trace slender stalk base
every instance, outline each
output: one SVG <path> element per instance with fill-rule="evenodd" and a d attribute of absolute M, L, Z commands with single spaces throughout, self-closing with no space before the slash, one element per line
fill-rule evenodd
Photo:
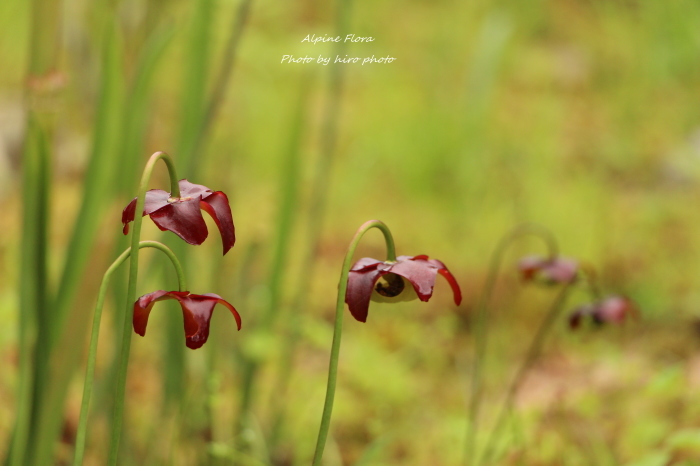
<path fill-rule="evenodd" d="M 131 337 L 132 307 L 136 297 L 136 286 L 138 275 L 138 263 L 139 253 L 130 255 L 130 265 L 127 295 L 127 306 L 122 333 L 122 342 L 117 382 L 114 413 L 108 465 L 116 466 L 117 462 L 123 417 L 128 362 L 130 350 Z M 169 155 L 164 152 L 157 152 L 152 155 L 147 163 L 142 176 L 139 188 L 131 236 L 131 251 L 138 251 L 142 224 L 146 190 L 154 167 L 158 160 L 163 160 L 169 170 L 171 189 L 170 193 L 173 198 L 180 198 L 179 184 L 174 165 Z"/>
<path fill-rule="evenodd" d="M 487 311 L 493 294 L 505 253 L 510 246 L 518 239 L 524 236 L 533 235 L 542 239 L 548 250 L 548 257 L 553 258 L 558 255 L 558 246 L 554 237 L 547 229 L 535 224 L 523 224 L 516 227 L 501 239 L 492 255 L 486 282 L 477 306 L 475 331 L 476 337 L 476 346 L 471 375 L 467 433 L 466 437 L 465 448 L 466 465 L 476 464 L 476 436 L 478 429 L 480 408 L 482 396 L 482 367 L 487 349 L 489 326 L 489 315 Z"/>
<path fill-rule="evenodd" d="M 361 239 L 367 231 L 373 228 L 379 228 L 384 235 L 387 248 L 387 261 L 396 261 L 393 238 L 389 229 L 384 223 L 378 220 L 370 220 L 362 225 L 357 231 L 350 244 L 343 263 L 338 289 L 333 339 L 332 343 L 327 386 L 324 408 L 313 461 L 313 466 L 320 466 L 328 434 L 333 407 L 336 386 L 343 317 L 348 278 L 354 253 Z"/>
<path fill-rule="evenodd" d="M 131 254 L 131 248 L 127 248 L 111 265 L 104 274 L 99 291 L 94 314 L 85 380 L 79 420 L 73 464 L 77 466 L 82 464 L 84 455 L 87 429 L 87 421 L 93 386 L 100 326 L 104 301 L 111 276 L 116 270 Z M 186 279 L 181 266 L 175 255 L 168 247 L 161 243 L 152 241 L 140 241 L 139 248 L 149 247 L 157 249 L 165 253 L 172 262 L 178 277 L 179 291 L 187 291 Z"/>
<path fill-rule="evenodd" d="M 544 319 L 540 325 L 527 351 L 526 356 L 509 387 L 500 412 L 495 425 L 487 441 L 482 461 L 476 464 L 491 464 L 491 458 L 494 452 L 497 436 L 504 426 L 508 416 L 512 409 L 516 394 L 524 381 L 527 374 L 540 356 L 546 338 L 560 314 L 573 284 L 573 282 L 563 286 L 552 303 Z"/>

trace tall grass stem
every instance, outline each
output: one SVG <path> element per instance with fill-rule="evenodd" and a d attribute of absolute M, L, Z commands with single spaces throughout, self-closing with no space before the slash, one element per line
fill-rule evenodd
<path fill-rule="evenodd" d="M 12 466 L 23 466 L 32 460 L 37 434 L 33 428 L 41 411 L 41 403 L 49 384 L 45 383 L 48 376 L 48 361 L 50 353 L 43 340 L 51 331 L 52 310 L 48 306 L 50 299 L 47 258 L 50 215 L 49 201 L 51 189 L 51 151 L 54 122 L 56 92 L 51 83 L 61 79 L 57 69 L 60 47 L 62 1 L 32 0 L 31 5 L 31 19 L 25 99 L 27 106 L 27 130 L 23 146 L 22 191 L 22 230 L 19 288 L 19 380 L 17 386 L 17 412 L 7 462 Z"/>

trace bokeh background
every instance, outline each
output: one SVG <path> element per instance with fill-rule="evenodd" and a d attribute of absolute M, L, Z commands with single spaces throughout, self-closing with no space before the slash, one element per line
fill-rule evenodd
<path fill-rule="evenodd" d="M 59 297 L 66 269 L 74 267 L 75 291 L 63 305 L 67 313 L 55 353 L 77 348 L 52 456 L 57 465 L 70 461 L 79 410 L 88 326 L 102 273 L 126 243 L 121 233 L 120 212 L 133 196 L 146 158 L 157 149 L 172 154 L 181 177 L 228 193 L 237 231 L 237 246 L 222 259 L 216 226 L 207 218 L 211 236 L 204 245 L 186 248 L 145 221 L 143 239 L 161 239 L 185 256 L 191 291 L 218 293 L 235 305 L 244 319 L 240 333 L 222 307 L 215 312 L 209 343 L 198 351 L 185 349 L 179 306 L 166 302 L 156 305 L 146 338 L 133 338 L 122 454 L 123 464 L 309 464 L 322 409 L 338 277 L 348 243 L 361 223 L 377 217 L 392 228 L 400 255 L 428 254 L 445 262 L 463 287 L 464 303 L 455 307 L 447 283 L 439 280 L 430 303 L 372 304 L 366 325 L 346 315 L 338 390 L 325 464 L 453 465 L 464 461 L 469 376 L 474 350 L 474 310 L 486 278 L 490 253 L 503 235 L 522 222 L 537 222 L 554 232 L 563 254 L 594 266 L 605 292 L 628 295 L 639 305 L 641 318 L 619 327 L 568 329 L 565 317 L 558 322 L 521 390 L 497 464 L 692 465 L 700 456 L 700 249 L 700 5 L 697 1 L 581 0 L 510 2 L 495 0 L 292 2 L 209 0 L 36 1 L 4 0 L 0 7 L 0 291 L 0 454 L 9 452 L 19 395 L 20 321 L 23 251 L 23 215 L 32 199 L 22 181 L 29 118 L 38 112 L 47 123 L 50 166 L 46 301 Z M 485 373 L 485 397 L 477 445 L 483 447 L 511 379 L 556 290 L 522 285 L 513 266 L 522 254 L 545 252 L 536 239 L 522 239 L 509 252 L 492 302 L 493 332 Z M 86 462 L 104 465 L 110 427 L 111 391 L 126 284 L 122 274 L 111 289 L 103 322 Z M 306 34 L 336 35 L 338 29 L 376 40 L 346 45 L 348 56 L 396 56 L 392 64 L 281 64 L 282 55 L 335 56 L 334 43 L 301 43 Z M 154 254 L 144 252 L 138 294 L 175 287 L 175 279 Z M 86 199 L 95 201 L 79 242 L 83 259 L 68 247 Z M 385 258 L 381 234 L 367 234 L 355 257 Z M 167 189 L 166 170 L 159 166 L 151 187 Z M 30 66 L 40 52 L 50 56 L 39 75 Z M 567 309 L 589 300 L 586 292 L 572 294 Z M 91 181 L 88 165 L 102 161 L 100 175 Z M 33 7 L 45 13 L 32 23 Z"/>

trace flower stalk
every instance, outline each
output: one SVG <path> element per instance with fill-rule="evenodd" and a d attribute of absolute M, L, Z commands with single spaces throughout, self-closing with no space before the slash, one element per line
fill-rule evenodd
<path fill-rule="evenodd" d="M 558 254 L 558 246 L 556 240 L 551 232 L 542 226 L 535 224 L 523 224 L 516 227 L 502 238 L 493 252 L 491 257 L 487 279 L 476 309 L 476 344 L 474 360 L 471 374 L 468 422 L 465 449 L 467 464 L 475 464 L 476 458 L 476 437 L 479 421 L 479 412 L 482 396 L 482 368 L 488 344 L 489 316 L 487 311 L 490 304 L 505 254 L 511 245 L 521 238 L 527 236 L 534 236 L 540 238 L 546 246 L 548 258 L 553 260 Z"/>
<path fill-rule="evenodd" d="M 131 234 L 131 250 L 138 252 L 130 255 L 130 263 L 127 293 L 127 308 L 123 328 L 117 383 L 117 391 L 116 395 L 108 464 L 115 466 L 117 462 L 123 416 L 128 362 L 130 351 L 133 304 L 136 298 L 136 286 L 138 275 L 138 253 L 142 223 L 146 191 L 154 168 L 157 162 L 161 159 L 166 165 L 170 176 L 171 196 L 180 197 L 180 192 L 174 163 L 167 153 L 159 151 L 153 154 L 148 161 L 143 172 L 139 188 L 135 210 L 136 214 L 133 223 L 133 228 Z"/>
<path fill-rule="evenodd" d="M 84 455 L 86 438 L 88 413 L 93 386 L 100 326 L 105 296 L 112 275 L 117 269 L 131 254 L 132 249 L 128 248 L 111 265 L 104 274 L 99 291 L 94 313 L 90 344 L 79 420 L 73 466 L 78 466 L 82 464 Z M 180 292 L 187 289 L 185 274 L 176 256 L 168 247 L 161 243 L 153 241 L 140 241 L 138 248 L 150 247 L 162 251 L 171 261 L 177 274 Z"/>
<path fill-rule="evenodd" d="M 342 332 L 342 327 L 346 293 L 353 255 L 360 241 L 366 232 L 374 228 L 378 229 L 383 233 L 387 249 L 387 261 L 395 261 L 396 257 L 394 241 L 389 228 L 382 222 L 378 220 L 371 220 L 366 222 L 358 229 L 349 246 L 342 266 L 338 289 L 333 339 L 332 343 L 326 394 L 323 413 L 315 450 L 313 465 L 320 466 L 328 434 L 333 407 L 336 386 L 339 355 Z"/>
<path fill-rule="evenodd" d="M 495 448 L 495 442 L 499 433 L 504 426 L 508 416 L 512 409 L 515 397 L 527 374 L 541 354 L 544 343 L 554 324 L 560 315 L 570 291 L 574 287 L 574 282 L 569 282 L 562 287 L 552 303 L 544 319 L 538 328 L 534 337 L 527 351 L 524 359 L 509 387 L 498 417 L 487 441 L 482 461 L 476 464 L 493 464 L 491 461 Z"/>

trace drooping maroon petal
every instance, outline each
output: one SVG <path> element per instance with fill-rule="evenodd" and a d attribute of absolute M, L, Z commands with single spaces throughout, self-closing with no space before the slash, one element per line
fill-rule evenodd
<path fill-rule="evenodd" d="M 539 256 L 527 256 L 518 261 L 518 268 L 521 274 L 523 280 L 528 281 L 534 279 L 536 274 L 541 268 L 543 264 L 546 260 Z"/>
<path fill-rule="evenodd" d="M 570 329 L 575 330 L 579 328 L 582 322 L 583 318 L 591 314 L 591 305 L 581 306 L 575 309 L 569 316 L 568 321 Z"/>
<path fill-rule="evenodd" d="M 438 268 L 427 261 L 427 256 L 417 256 L 413 258 L 409 256 L 400 256 L 395 264 L 391 264 L 387 271 L 401 276 L 407 279 L 413 286 L 418 296 L 421 301 L 428 301 L 432 295 Z"/>
<path fill-rule="evenodd" d="M 167 299 L 180 299 L 189 294 L 189 292 L 167 291 L 159 290 L 142 296 L 134 303 L 133 322 L 133 327 L 135 332 L 141 336 L 145 336 L 146 329 L 150 312 L 156 301 L 161 301 Z M 189 330 L 196 332 L 196 328 L 192 330 L 191 325 Z M 188 325 L 187 320 L 185 323 L 186 329 Z M 192 324 L 197 325 L 193 321 Z"/>
<path fill-rule="evenodd" d="M 200 296 L 202 296 L 211 298 L 216 299 L 218 303 L 223 305 L 228 308 L 231 312 L 237 324 L 237 328 L 240 332 L 242 325 L 241 317 L 235 308 L 228 302 L 216 294 L 211 293 L 207 293 Z"/>
<path fill-rule="evenodd" d="M 158 189 L 154 189 L 146 192 L 144 204 L 144 210 L 143 215 L 149 215 L 154 212 L 169 204 L 170 195 L 171 194 L 163 190 Z"/>
<path fill-rule="evenodd" d="M 543 277 L 547 280 L 554 283 L 570 283 L 576 279 L 578 272 L 578 262 L 572 259 L 559 257 L 547 262 L 542 270 Z"/>
<path fill-rule="evenodd" d="M 385 273 L 377 269 L 377 266 L 382 263 L 373 259 L 363 258 L 354 265 L 349 273 L 345 301 L 348 305 L 349 310 L 355 319 L 364 323 L 367 318 L 370 299 L 375 285 L 380 276 Z M 369 261 L 375 261 L 370 265 Z M 359 270 L 354 269 L 359 268 Z"/>
<path fill-rule="evenodd" d="M 213 191 L 205 186 L 189 182 L 186 178 L 178 181 L 178 185 L 180 190 L 180 198 L 192 198 L 197 197 L 201 195 L 204 199 Z"/>
<path fill-rule="evenodd" d="M 228 198 L 223 192 L 217 191 L 210 194 L 205 198 L 200 201 L 200 207 L 211 215 L 215 221 L 222 237 L 223 251 L 224 255 L 232 248 L 235 242 L 235 230 Z"/>
<path fill-rule="evenodd" d="M 518 264 L 518 268 L 524 281 L 530 281 L 538 279 L 548 284 L 560 284 L 569 283 L 575 280 L 578 274 L 578 262 L 572 259 L 563 257 L 545 258 L 533 255 L 522 258 Z"/>
<path fill-rule="evenodd" d="M 188 332 L 186 325 L 186 345 L 191 349 L 196 349 L 201 347 L 207 340 L 209 335 L 210 323 L 215 305 L 221 303 L 230 309 L 236 320 L 239 331 L 241 324 L 240 317 L 234 307 L 217 295 L 213 294 L 206 294 L 204 295 L 189 295 L 181 300 L 183 315 L 189 315 L 191 319 L 195 321 L 197 325 L 196 332 Z"/>
<path fill-rule="evenodd" d="M 438 273 L 444 277 L 448 282 L 452 289 L 454 301 L 457 306 L 461 305 L 462 297 L 461 290 L 456 280 L 449 270 L 440 261 L 434 260 L 435 262 L 439 262 L 443 266 L 438 268 Z"/>
<path fill-rule="evenodd" d="M 385 263 L 372 258 L 361 258 L 353 264 L 350 270 L 353 271 L 362 271 L 366 269 L 373 269 L 377 268 L 381 264 Z"/>
<path fill-rule="evenodd" d="M 152 220 L 162 231 L 169 230 L 176 234 L 185 241 L 190 244 L 197 245 L 202 244 L 208 235 L 207 227 L 200 210 L 200 199 L 197 197 L 192 199 L 175 201 L 150 214 Z"/>
<path fill-rule="evenodd" d="M 124 209 L 122 214 L 123 232 L 124 235 L 127 235 L 129 231 L 129 223 L 134 220 L 136 203 L 138 198 L 134 198 Z"/>
<path fill-rule="evenodd" d="M 145 195 L 143 216 L 148 215 L 157 210 L 167 205 L 170 194 L 162 190 L 155 189 L 147 191 Z M 129 227 L 128 223 L 134 220 L 135 211 L 137 200 L 136 196 L 125 208 L 122 213 L 123 233 L 128 235 Z"/>
<path fill-rule="evenodd" d="M 634 314 L 634 308 L 631 301 L 625 297 L 617 296 L 609 296 L 599 304 L 593 314 L 595 321 L 602 323 L 611 323 L 620 324 L 630 315 Z"/>
<path fill-rule="evenodd" d="M 594 302 L 581 305 L 574 309 L 574 311 L 570 314 L 569 319 L 569 326 L 573 331 L 579 328 L 585 319 L 589 319 L 596 323 L 602 323 L 597 321 L 596 317 L 595 317 L 599 304 Z"/>

